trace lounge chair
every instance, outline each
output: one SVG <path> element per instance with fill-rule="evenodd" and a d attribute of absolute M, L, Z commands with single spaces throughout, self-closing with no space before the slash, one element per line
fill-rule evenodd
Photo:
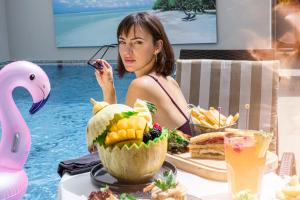
<path fill-rule="evenodd" d="M 176 78 L 188 102 L 206 108 L 210 106 L 217 107 L 221 105 L 224 115 L 233 114 L 239 111 L 240 115 L 238 128 L 244 129 L 246 128 L 260 130 L 271 131 L 275 134 L 269 150 L 278 153 L 278 126 L 277 105 L 279 82 L 279 77 L 278 73 L 280 62 L 273 60 L 275 53 L 271 50 L 256 50 L 255 55 L 264 55 L 264 61 L 257 61 L 257 58 L 246 50 L 181 50 L 180 54 L 180 58 L 177 62 Z M 277 173 L 284 174 L 296 174 L 295 162 L 293 153 L 284 153 Z M 244 108 L 245 104 L 250 104 L 250 109 L 248 113 Z"/>

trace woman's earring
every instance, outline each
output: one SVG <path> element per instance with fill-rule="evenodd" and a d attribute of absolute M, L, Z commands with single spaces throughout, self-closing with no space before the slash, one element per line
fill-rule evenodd
<path fill-rule="evenodd" d="M 155 63 L 157 63 L 157 54 L 155 54 Z"/>

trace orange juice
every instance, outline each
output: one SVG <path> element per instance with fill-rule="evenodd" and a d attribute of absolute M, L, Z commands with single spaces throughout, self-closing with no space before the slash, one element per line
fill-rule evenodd
<path fill-rule="evenodd" d="M 266 152 L 270 141 L 269 137 L 264 137 L 258 136 L 257 132 L 249 131 L 244 132 L 236 133 L 229 133 L 225 135 L 225 158 L 227 165 L 228 181 L 231 191 L 233 195 L 243 190 L 249 190 L 250 192 L 259 196 L 262 176 L 263 176 L 264 167 L 266 159 Z"/>

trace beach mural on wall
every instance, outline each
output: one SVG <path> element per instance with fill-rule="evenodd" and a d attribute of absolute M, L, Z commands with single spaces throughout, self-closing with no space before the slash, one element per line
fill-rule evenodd
<path fill-rule="evenodd" d="M 56 47 L 95 47 L 108 44 L 113 44 L 117 43 L 116 32 L 119 22 L 127 15 L 131 13 L 143 11 L 152 13 L 159 17 L 165 28 L 169 38 L 172 44 L 217 43 L 216 6 L 216 0 L 53 0 L 53 12 L 55 25 Z"/>

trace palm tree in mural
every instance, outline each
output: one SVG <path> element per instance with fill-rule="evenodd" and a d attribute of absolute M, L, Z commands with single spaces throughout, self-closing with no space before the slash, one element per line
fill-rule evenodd
<path fill-rule="evenodd" d="M 182 20 L 187 21 L 191 21 L 196 19 L 196 15 L 206 13 L 205 9 L 216 9 L 216 0 L 156 0 L 153 7 L 154 10 L 159 9 L 163 11 L 172 10 L 179 10 L 183 11 L 186 16 L 182 18 Z"/>

